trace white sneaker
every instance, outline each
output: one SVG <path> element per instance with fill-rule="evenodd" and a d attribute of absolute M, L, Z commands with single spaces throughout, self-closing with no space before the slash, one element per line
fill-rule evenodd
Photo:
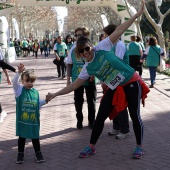
<path fill-rule="evenodd" d="M 1 115 L 4 119 L 7 115 L 8 114 L 4 111 L 3 112 L 2 110 Z"/>
<path fill-rule="evenodd" d="M 116 139 L 124 139 L 130 136 L 130 132 L 126 133 L 120 133 L 116 135 Z"/>
<path fill-rule="evenodd" d="M 111 129 L 110 133 L 109 131 L 108 134 L 109 135 L 116 135 L 120 133 L 120 130 Z"/>

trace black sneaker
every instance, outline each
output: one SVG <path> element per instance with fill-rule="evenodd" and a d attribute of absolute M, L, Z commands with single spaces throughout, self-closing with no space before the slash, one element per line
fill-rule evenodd
<path fill-rule="evenodd" d="M 18 153 L 17 159 L 16 163 L 19 164 L 23 164 L 24 162 L 24 153 Z"/>
<path fill-rule="evenodd" d="M 40 151 L 35 154 L 37 162 L 37 163 L 41 163 L 45 161 L 44 160 L 42 153 Z"/>

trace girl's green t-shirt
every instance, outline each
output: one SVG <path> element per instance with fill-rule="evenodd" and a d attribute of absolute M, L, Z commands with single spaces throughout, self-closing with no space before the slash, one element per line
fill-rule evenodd
<path fill-rule="evenodd" d="M 21 95 L 18 97 L 16 97 L 16 135 L 24 138 L 35 139 L 39 138 L 40 123 L 39 116 L 40 118 L 39 107 L 39 94 L 37 90 L 33 88 L 28 90 L 24 87 L 23 86 Z"/>

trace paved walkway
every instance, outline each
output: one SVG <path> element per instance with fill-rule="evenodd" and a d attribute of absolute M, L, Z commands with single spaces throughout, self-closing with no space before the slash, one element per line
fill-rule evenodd
<path fill-rule="evenodd" d="M 131 121 L 130 119 L 131 135 L 129 138 L 122 140 L 118 140 L 113 137 L 108 136 L 107 133 L 112 126 L 112 122 L 107 118 L 103 132 L 96 146 L 97 154 L 86 159 L 78 159 L 79 154 L 89 142 L 91 131 L 87 126 L 87 107 L 86 101 L 83 108 L 84 116 L 84 130 L 76 130 L 76 121 L 73 97 L 73 93 L 56 98 L 42 108 L 41 113 L 41 145 L 43 154 L 46 162 L 38 165 L 35 160 L 33 148 L 30 140 L 27 140 L 25 151 L 25 163 L 22 165 L 15 164 L 17 153 L 17 138 L 15 135 L 15 101 L 12 86 L 7 85 L 5 81 L 5 77 L 3 74 L 3 81 L 0 85 L 0 100 L 2 103 L 3 108 L 8 114 L 4 122 L 0 126 L 0 170 L 18 170 L 22 169 L 27 170 L 90 170 L 170 170 L 170 103 L 170 77 L 159 74 L 157 76 L 157 81 L 154 89 L 152 89 L 147 98 L 145 108 L 141 107 L 141 114 L 145 126 L 144 130 L 144 141 L 143 145 L 145 150 L 145 154 L 143 158 L 139 160 L 132 159 L 132 155 L 135 145 L 135 139 Z M 33 57 L 21 58 L 11 64 L 16 67 L 19 63 L 23 63 L 27 69 L 35 69 L 36 71 L 37 78 L 35 86 L 39 91 L 41 98 L 44 98 L 47 93 L 57 91 L 66 85 L 66 80 L 57 80 L 56 66 L 52 63 L 53 59 L 52 54 L 49 59 L 45 59 L 42 56 L 37 59 Z M 97 85 L 98 92 L 97 99 L 97 109 L 99 104 L 102 93 L 100 85 Z M 149 77 L 148 70 L 144 70 L 143 77 L 147 84 L 149 84 Z M 10 72 L 11 77 L 13 77 L 15 73 Z"/>

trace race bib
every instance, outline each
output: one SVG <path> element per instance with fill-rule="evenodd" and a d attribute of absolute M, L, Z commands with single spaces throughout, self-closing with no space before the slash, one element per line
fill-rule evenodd
<path fill-rule="evenodd" d="M 120 83 L 124 81 L 125 78 L 122 74 L 118 73 L 115 77 L 115 74 L 114 77 L 110 76 L 110 77 L 106 79 L 105 83 L 110 89 L 114 90 Z"/>
<path fill-rule="evenodd" d="M 63 51 L 59 51 L 59 56 L 64 56 L 64 52 Z"/>

